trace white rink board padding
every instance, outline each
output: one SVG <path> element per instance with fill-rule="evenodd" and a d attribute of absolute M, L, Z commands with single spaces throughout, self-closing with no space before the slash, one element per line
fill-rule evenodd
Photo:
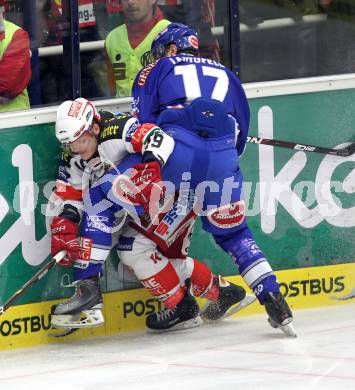
<path fill-rule="evenodd" d="M 294 79 L 275 81 L 271 81 L 243 84 L 248 99 L 287 95 L 292 94 L 307 93 L 327 91 L 334 91 L 355 88 L 355 73 L 351 74 L 346 74 L 315 77 Z M 56 117 L 57 106 L 51 106 L 49 107 L 38 108 L 16 112 L 0 113 L 0 129 L 54 122 Z M 131 97 L 119 98 L 100 100 L 93 100 L 98 109 L 105 110 L 129 112 L 131 108 Z"/>
<path fill-rule="evenodd" d="M 298 338 L 287 338 L 280 332 L 269 327 L 264 314 L 230 319 L 218 323 L 175 333 L 148 335 L 144 332 L 100 338 L 93 340 L 67 341 L 63 344 L 41 346 L 28 350 L 2 351 L 0 360 L 1 380 L 1 389 L 12 390 L 36 390 L 40 389 L 63 390 L 86 390 L 90 389 L 111 390 L 115 389 L 126 390 L 214 390 L 221 389 L 260 390 L 335 390 L 353 390 L 355 386 L 355 303 L 349 305 L 297 310 L 294 323 L 298 333 Z"/>
<path fill-rule="evenodd" d="M 145 317 L 160 306 L 144 289 L 135 289 L 104 294 L 104 313 L 106 321 L 104 326 L 78 331 L 71 335 L 61 339 L 54 339 L 48 335 L 54 332 L 49 326 L 51 306 L 59 301 L 53 301 L 17 306 L 8 309 L 0 318 L 0 350 L 19 348 L 52 343 L 68 343 L 72 340 L 85 339 L 91 344 L 93 337 L 104 336 L 143 330 Z M 323 306 L 349 306 L 355 303 L 355 299 L 341 300 L 332 299 L 336 297 L 343 297 L 349 294 L 355 286 L 355 263 L 328 266 L 313 267 L 276 272 L 282 291 L 286 296 L 289 304 L 293 310 Z M 257 302 L 233 316 L 234 318 L 257 314 L 265 315 L 264 310 Z M 246 287 L 240 276 L 234 276 L 226 278 Z"/>

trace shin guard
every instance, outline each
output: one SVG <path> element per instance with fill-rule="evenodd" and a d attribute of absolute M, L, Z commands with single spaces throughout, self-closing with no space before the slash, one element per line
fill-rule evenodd
<path fill-rule="evenodd" d="M 215 237 L 216 242 L 227 252 L 231 255 L 235 262 L 241 275 L 246 283 L 253 291 L 261 303 L 263 303 L 266 295 L 270 292 L 279 292 L 279 286 L 273 271 L 264 254 L 257 245 L 247 225 L 245 228 L 233 233 L 228 236 L 219 236 Z"/>

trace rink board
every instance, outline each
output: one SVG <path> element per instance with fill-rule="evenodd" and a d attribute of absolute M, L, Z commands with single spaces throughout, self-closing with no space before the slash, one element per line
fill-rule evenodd
<path fill-rule="evenodd" d="M 160 304 L 155 300 L 143 289 L 130 290 L 113 292 L 104 294 L 104 308 L 106 322 L 104 326 L 92 329 L 81 330 L 67 337 L 58 339 L 48 336 L 55 331 L 49 329 L 51 306 L 59 300 L 22 305 L 12 307 L 0 317 L 0 350 L 33 346 L 42 344 L 68 342 L 73 339 L 88 339 L 93 337 L 109 335 L 125 332 L 144 331 L 144 320 L 146 315 L 159 308 Z M 340 301 L 332 298 L 346 296 L 355 286 L 355 263 L 278 271 L 276 272 L 281 288 L 293 310 L 330 305 L 340 305 L 348 303 L 354 303 L 355 299 Z M 237 315 L 250 315 L 263 312 L 263 309 L 257 302 Z M 246 286 L 239 275 L 226 278 L 229 280 Z M 297 325 L 297 311 L 294 318 Z M 201 299 L 200 304 L 204 303 Z"/>
<path fill-rule="evenodd" d="M 244 193 L 248 223 L 256 241 L 275 271 L 353 262 L 355 250 L 355 155 L 346 158 L 307 152 L 295 150 L 248 143 L 240 162 L 244 177 Z M 0 303 L 4 302 L 38 270 L 50 258 L 50 238 L 49 227 L 51 211 L 48 200 L 53 186 L 61 150 L 54 134 L 55 107 L 0 115 L 0 135 L 5 142 L 0 143 L 2 174 L 0 178 Z M 349 79 L 331 77 L 320 80 L 299 80 L 284 82 L 258 84 L 253 91 L 247 88 L 251 111 L 250 135 L 334 148 L 355 139 L 354 127 L 355 119 L 355 110 L 344 110 L 344 107 L 351 107 L 355 99 L 355 88 L 345 89 L 355 85 L 355 74 Z M 189 254 L 207 264 L 216 274 L 235 275 L 235 264 L 231 259 L 202 228 L 198 219 L 193 236 Z M 69 296 L 70 292 L 61 286 L 72 280 L 69 269 L 57 267 L 46 275 L 16 303 L 23 304 L 60 299 Z M 118 260 L 110 257 L 106 264 L 106 270 L 102 284 L 104 291 L 117 291 L 134 287 L 115 270 Z M 128 98 L 124 106 L 121 99 L 116 99 L 114 108 L 107 106 L 110 102 L 99 102 L 98 107 L 118 111 L 128 109 Z"/>

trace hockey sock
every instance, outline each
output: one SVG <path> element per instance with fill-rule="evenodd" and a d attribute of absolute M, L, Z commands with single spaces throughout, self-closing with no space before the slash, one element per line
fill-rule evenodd
<path fill-rule="evenodd" d="M 193 271 L 191 275 L 192 292 L 195 297 L 202 297 L 211 300 L 217 300 L 219 293 L 218 286 L 213 284 L 213 275 L 211 271 L 207 266 L 196 259 L 193 259 L 194 265 Z"/>

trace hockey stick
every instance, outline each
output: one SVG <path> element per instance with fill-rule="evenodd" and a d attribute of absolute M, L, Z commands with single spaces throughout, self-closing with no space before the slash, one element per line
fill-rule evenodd
<path fill-rule="evenodd" d="M 0 315 L 2 315 L 7 309 L 13 305 L 15 301 L 46 274 L 50 269 L 66 255 L 66 251 L 60 251 L 46 264 L 29 280 L 17 291 L 0 307 Z"/>
<path fill-rule="evenodd" d="M 341 149 L 335 149 L 305 144 L 293 143 L 293 142 L 277 140 L 251 136 L 247 136 L 247 143 L 258 144 L 262 144 L 281 147 L 288 148 L 300 151 L 305 151 L 318 153 L 335 155 L 343 157 L 347 157 L 352 155 L 355 151 L 355 142 L 353 142 L 349 145 Z"/>

